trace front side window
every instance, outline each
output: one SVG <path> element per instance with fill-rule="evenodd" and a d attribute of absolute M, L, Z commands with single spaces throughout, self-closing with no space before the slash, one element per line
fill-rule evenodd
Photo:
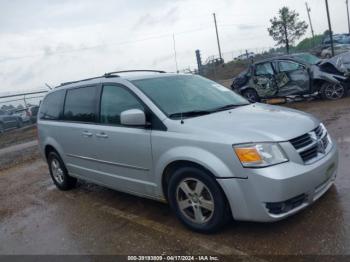
<path fill-rule="evenodd" d="M 131 81 L 157 105 L 167 116 L 172 118 L 185 116 L 183 113 L 190 113 L 197 114 L 214 112 L 228 106 L 239 106 L 248 104 L 247 100 L 233 92 L 227 88 L 217 83 L 199 76 L 191 75 L 178 75 L 174 76 L 168 76 Z"/>
<path fill-rule="evenodd" d="M 43 101 L 40 107 L 40 112 L 39 117 L 40 119 L 49 120 L 57 120 L 61 118 L 63 109 L 63 105 L 66 91 L 64 90 L 60 90 L 54 92 L 47 95 Z"/>
<path fill-rule="evenodd" d="M 99 89 L 95 86 L 86 87 L 71 89 L 67 90 L 64 112 L 64 120 L 91 123 L 97 121 L 97 107 L 98 99 L 97 101 L 98 93 L 97 95 Z"/>
<path fill-rule="evenodd" d="M 273 75 L 274 73 L 274 71 L 270 62 L 266 62 L 268 63 L 264 63 L 256 65 L 255 75 L 258 76 L 269 75 Z"/>
<path fill-rule="evenodd" d="M 122 112 L 127 110 L 134 109 L 140 109 L 144 111 L 144 107 L 140 103 L 134 95 L 124 88 L 120 86 L 114 85 L 104 85 L 101 99 L 100 122 L 104 124 L 120 125 L 120 116 Z"/>

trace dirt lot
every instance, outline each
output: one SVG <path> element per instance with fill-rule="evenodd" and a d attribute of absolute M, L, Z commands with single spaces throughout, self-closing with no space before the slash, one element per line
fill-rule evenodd
<path fill-rule="evenodd" d="M 11 130 L 4 133 L 0 135 L 0 171 L 4 170 L 19 164 L 23 164 L 39 158 L 39 154 L 35 140 L 36 140 L 36 127 L 32 125 L 33 126 L 28 126 L 18 129 Z"/>
<path fill-rule="evenodd" d="M 0 254 L 109 254 L 142 255 L 169 254 L 176 255 L 201 254 L 225 256 L 229 258 L 239 255 L 254 262 L 257 257 L 267 260 L 275 259 L 279 261 L 281 257 L 265 257 L 265 255 L 287 255 L 314 254 L 331 255 L 350 254 L 350 147 L 350 98 L 335 102 L 320 101 L 297 103 L 289 106 L 314 114 L 326 124 L 332 136 L 338 141 L 340 153 L 340 167 L 336 185 L 315 204 L 302 212 L 283 221 L 271 224 L 240 222 L 233 222 L 221 232 L 214 235 L 201 235 L 187 230 L 177 221 L 167 205 L 117 192 L 81 181 L 75 190 L 64 192 L 58 191 L 53 185 L 49 177 L 46 163 L 35 157 L 29 162 L 0 172 Z"/>
<path fill-rule="evenodd" d="M 22 143 L 28 142 L 33 140 L 36 139 L 36 126 L 34 125 L 29 125 L 31 126 L 26 126 L 19 129 L 14 129 L 6 132 L 2 134 L 0 134 L 0 149 L 3 148 Z"/>

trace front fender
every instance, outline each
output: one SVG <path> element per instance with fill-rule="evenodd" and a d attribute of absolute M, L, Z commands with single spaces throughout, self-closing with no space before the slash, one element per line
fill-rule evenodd
<path fill-rule="evenodd" d="M 197 164 L 203 167 L 212 173 L 216 178 L 222 178 L 235 177 L 235 176 L 226 164 L 220 159 L 215 155 L 203 149 L 190 146 L 180 146 L 171 149 L 161 155 L 161 156 L 155 165 L 154 172 L 155 170 L 156 182 L 157 184 L 161 185 L 163 173 L 166 167 L 170 164 L 176 161 L 189 161 Z"/>

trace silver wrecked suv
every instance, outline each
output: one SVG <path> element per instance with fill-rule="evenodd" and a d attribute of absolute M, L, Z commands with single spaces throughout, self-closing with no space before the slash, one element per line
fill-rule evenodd
<path fill-rule="evenodd" d="M 179 219 L 187 226 L 196 231 L 213 232 L 230 219 L 269 222 L 286 218 L 311 204 L 323 195 L 334 183 L 338 165 L 338 157 L 336 145 L 330 137 L 324 125 L 311 115 L 285 108 L 261 104 L 249 104 L 245 99 L 217 83 L 196 75 L 169 74 L 162 72 L 139 72 L 135 73 L 116 72 L 95 78 L 62 84 L 45 97 L 40 107 L 38 123 L 38 132 L 41 151 L 48 163 L 51 176 L 57 187 L 62 190 L 68 190 L 75 186 L 78 177 L 110 188 L 148 198 L 168 202 Z"/>

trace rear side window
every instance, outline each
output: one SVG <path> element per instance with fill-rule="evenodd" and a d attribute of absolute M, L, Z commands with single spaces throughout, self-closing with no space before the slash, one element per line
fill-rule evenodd
<path fill-rule="evenodd" d="M 286 72 L 293 71 L 297 70 L 302 67 L 300 64 L 292 62 L 284 61 L 280 61 L 279 64 L 279 68 L 281 72 Z"/>
<path fill-rule="evenodd" d="M 63 109 L 63 105 L 65 96 L 65 90 L 61 90 L 49 94 L 47 95 L 41 105 L 39 118 L 41 119 L 48 120 L 57 120 L 61 118 Z"/>
<path fill-rule="evenodd" d="M 103 91 L 101 99 L 101 123 L 108 124 L 116 125 L 120 125 L 120 115 L 123 111 L 133 109 L 140 109 L 144 111 L 144 107 L 140 103 L 135 96 L 128 91 L 124 88 L 119 86 L 113 85 L 106 85 L 103 87 Z"/>
<path fill-rule="evenodd" d="M 98 102 L 97 100 L 99 87 L 98 89 L 96 86 L 85 87 L 72 89 L 67 90 L 64 112 L 64 120 L 82 122 L 87 122 L 85 123 L 93 122 L 97 122 L 97 108 Z"/>

